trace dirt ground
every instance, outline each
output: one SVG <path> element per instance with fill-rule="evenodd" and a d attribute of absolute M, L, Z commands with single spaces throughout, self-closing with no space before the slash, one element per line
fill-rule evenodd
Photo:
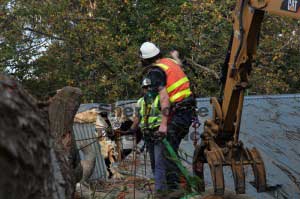
<path fill-rule="evenodd" d="M 95 182 L 91 183 L 89 187 L 82 184 L 77 186 L 77 194 L 76 192 L 77 199 L 81 198 L 104 199 L 154 199 L 154 181 L 151 173 L 150 164 L 150 160 L 144 161 L 143 154 L 138 154 L 136 162 L 136 175 L 134 178 L 134 166 L 133 157 L 129 156 L 125 161 L 118 165 L 118 169 L 121 174 L 122 179 L 109 179 Z M 214 196 L 212 188 L 207 188 L 207 191 L 205 193 L 201 193 L 201 195 L 190 197 L 190 199 L 201 199 L 199 198 L 208 199 L 249 199 L 253 198 L 246 195 L 236 195 L 234 191 L 226 190 L 224 196 Z M 168 197 L 163 198 L 168 199 Z"/>

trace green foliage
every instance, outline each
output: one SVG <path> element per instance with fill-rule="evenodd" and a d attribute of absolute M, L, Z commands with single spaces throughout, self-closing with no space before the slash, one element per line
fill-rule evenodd
<path fill-rule="evenodd" d="M 67 85 L 79 87 L 84 91 L 84 102 L 113 102 L 121 99 L 138 98 L 140 94 L 140 83 L 142 77 L 138 54 L 139 47 L 145 40 L 150 40 L 156 43 L 166 52 L 176 48 L 180 52 L 185 64 L 184 68 L 192 83 L 193 89 L 197 96 L 208 96 L 217 95 L 219 88 L 217 77 L 220 73 L 220 65 L 223 63 L 231 32 L 231 11 L 236 2 L 232 0 L 228 0 L 220 2 L 212 0 L 191 1 L 175 0 L 166 0 L 162 1 L 154 0 L 101 0 L 97 1 L 87 0 L 2 0 L 0 6 L 0 69 L 12 74 L 18 78 L 33 94 L 41 99 L 47 98 L 55 93 L 57 89 Z M 253 72 L 253 85 L 250 92 L 259 94 L 299 92 L 299 37 L 299 21 L 267 16 L 263 26 L 257 64 Z"/>

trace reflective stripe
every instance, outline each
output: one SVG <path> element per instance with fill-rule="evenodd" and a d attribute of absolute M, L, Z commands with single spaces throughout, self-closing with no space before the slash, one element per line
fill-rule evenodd
<path fill-rule="evenodd" d="M 137 105 L 140 109 L 142 105 L 143 98 L 141 98 L 137 101 Z"/>
<path fill-rule="evenodd" d="M 187 97 L 190 96 L 191 92 L 191 91 L 188 87 L 188 89 L 183 90 L 177 93 L 170 98 L 170 102 L 174 102 L 179 98 L 183 96 Z"/>
<path fill-rule="evenodd" d="M 182 78 L 171 85 L 167 88 L 167 92 L 170 93 L 171 92 L 183 84 L 189 81 L 187 77 L 184 77 Z"/>
<path fill-rule="evenodd" d="M 160 126 L 161 120 L 161 118 L 159 117 L 150 117 L 148 118 L 149 122 L 148 120 L 149 125 L 148 123 L 148 128 L 152 129 L 156 127 Z M 144 123 L 143 120 L 140 124 L 140 128 L 147 128 Z"/>
<path fill-rule="evenodd" d="M 167 91 L 169 95 L 170 101 L 172 103 L 179 99 L 179 98 L 186 97 L 190 96 L 192 92 L 191 92 L 190 88 L 183 90 L 181 90 L 187 87 L 184 87 L 173 93 L 171 92 L 173 91 L 180 87 L 189 81 L 187 77 L 182 70 L 175 60 L 170 59 L 168 60 L 174 62 L 172 63 L 171 63 L 167 61 L 166 64 L 164 64 L 166 60 L 163 60 L 162 58 L 161 62 L 163 63 L 157 63 L 154 65 L 159 67 L 166 72 L 167 78 Z M 178 75 L 172 76 L 172 73 L 175 73 L 178 72 Z M 178 80 L 176 79 L 181 78 Z M 171 64 L 170 65 L 170 66 L 167 65 Z M 175 80 L 176 82 L 173 81 Z"/>
<path fill-rule="evenodd" d="M 166 65 L 161 63 L 157 63 L 159 64 L 155 64 L 155 66 L 159 66 L 160 67 L 164 70 L 165 70 L 165 71 L 169 69 L 169 66 Z M 166 58 L 168 59 L 179 65 L 179 63 L 175 60 L 170 58 Z"/>
<path fill-rule="evenodd" d="M 159 109 L 159 94 L 155 99 L 152 105 L 146 105 L 144 99 L 145 98 L 141 98 L 138 102 L 140 102 L 141 107 L 140 112 L 141 118 L 140 122 L 140 126 L 142 129 L 146 128 L 145 123 L 145 113 L 147 108 L 151 108 L 150 113 L 148 113 L 148 119 L 147 124 L 148 122 L 148 128 L 152 129 L 159 126 L 161 122 L 161 113 Z"/>
<path fill-rule="evenodd" d="M 161 63 L 159 63 L 154 65 L 157 66 L 161 68 L 166 71 L 167 70 L 170 68 L 166 65 Z"/>
<path fill-rule="evenodd" d="M 160 100 L 160 96 L 158 95 L 155 99 L 153 103 L 152 104 L 152 112 L 154 110 L 160 113 L 158 106 L 159 106 Z"/>
<path fill-rule="evenodd" d="M 174 62 L 179 65 L 179 64 L 176 60 L 171 58 L 166 58 Z"/>

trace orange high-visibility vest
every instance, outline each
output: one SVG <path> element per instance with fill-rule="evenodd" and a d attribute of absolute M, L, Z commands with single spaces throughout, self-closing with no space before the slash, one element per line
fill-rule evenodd
<path fill-rule="evenodd" d="M 153 66 L 157 66 L 163 70 L 166 74 L 167 82 L 166 81 L 166 86 L 169 97 L 171 103 L 178 102 L 179 102 L 188 97 L 192 94 L 191 90 L 190 89 L 190 85 L 189 81 L 187 77 L 179 65 L 175 60 L 169 58 L 165 58 L 158 60 Z"/>

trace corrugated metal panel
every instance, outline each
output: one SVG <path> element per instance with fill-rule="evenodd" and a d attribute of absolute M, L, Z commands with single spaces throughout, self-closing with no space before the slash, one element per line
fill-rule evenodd
<path fill-rule="evenodd" d="M 93 124 L 86 124 L 74 123 L 73 127 L 76 143 L 78 148 L 80 148 L 80 142 L 85 141 L 84 146 L 91 144 L 92 147 L 96 155 L 96 163 L 94 171 L 90 179 L 91 180 L 107 179 L 106 178 L 106 168 L 104 160 L 101 153 L 101 147 L 98 142 L 95 133 L 95 125 Z M 80 155 L 83 160 L 84 158 L 83 153 L 81 151 Z"/>

